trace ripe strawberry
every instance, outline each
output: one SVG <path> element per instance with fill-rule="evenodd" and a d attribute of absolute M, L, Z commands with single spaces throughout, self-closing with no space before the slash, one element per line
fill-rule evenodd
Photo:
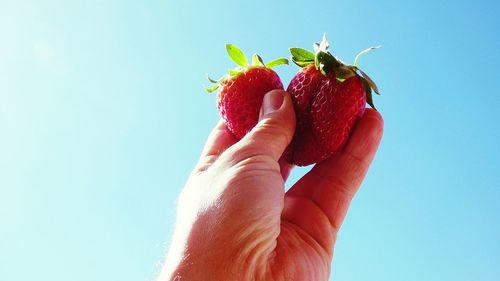
<path fill-rule="evenodd" d="M 297 120 L 297 125 L 294 137 L 284 156 L 291 163 L 302 166 L 320 162 L 343 148 L 356 122 L 364 114 L 366 102 L 374 109 L 371 93 L 372 88 L 378 95 L 378 90 L 374 82 L 362 71 L 358 68 L 357 63 L 360 56 L 373 48 L 366 49 L 357 55 L 353 65 L 346 65 L 328 51 L 329 45 L 325 35 L 320 44 L 315 43 L 315 54 L 303 49 L 297 48 L 290 48 L 293 62 L 302 68 L 291 81 L 287 89 L 291 96 L 294 104 Z"/>
<path fill-rule="evenodd" d="M 260 56 L 254 54 L 252 58 L 252 64 L 250 65 L 242 51 L 234 45 L 227 44 L 226 49 L 231 59 L 239 66 L 217 80 L 209 79 L 212 82 L 217 84 L 211 88 L 207 89 L 208 92 L 212 92 L 218 89 L 217 102 L 218 109 L 229 130 L 234 134 L 237 139 L 240 139 L 257 124 L 264 95 L 268 92 L 275 89 L 283 89 L 282 83 L 278 75 L 271 68 L 278 65 L 284 64 L 288 64 L 288 60 L 284 58 L 277 59 L 265 64 Z"/>

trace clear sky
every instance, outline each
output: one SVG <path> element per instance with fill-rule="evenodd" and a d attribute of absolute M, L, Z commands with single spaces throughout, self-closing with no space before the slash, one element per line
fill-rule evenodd
<path fill-rule="evenodd" d="M 500 276 L 500 123 L 498 108 L 500 101 L 500 22 L 498 1 L 359 1 L 154 1 L 54 1 L 0 0 L 0 281 L 50 280 L 54 281 L 123 280 L 152 280 L 173 229 L 176 198 L 201 149 L 207 134 L 218 120 L 214 96 L 203 92 L 206 72 L 217 77 L 233 66 L 224 50 L 224 43 L 232 42 L 248 53 L 258 52 L 267 60 L 287 55 L 288 47 L 309 47 L 327 31 L 334 54 L 350 62 L 357 52 L 369 46 L 381 44 L 382 48 L 362 57 L 361 67 L 374 78 L 383 93 L 374 100 L 385 119 L 385 133 L 380 150 L 341 230 L 334 259 L 332 280 L 427 280 L 495 280 Z M 295 66 L 276 68 L 286 85 L 297 70 Z M 307 169 L 296 169 L 289 181 L 296 181 Z"/>

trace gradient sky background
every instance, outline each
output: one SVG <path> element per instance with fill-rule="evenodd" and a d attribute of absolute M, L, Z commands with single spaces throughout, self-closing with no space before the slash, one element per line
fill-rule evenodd
<path fill-rule="evenodd" d="M 214 96 L 203 92 L 206 72 L 216 77 L 233 65 L 224 51 L 224 43 L 235 43 L 249 54 L 259 52 L 266 60 L 287 55 L 288 46 L 309 47 L 327 31 L 334 52 L 348 62 L 357 52 L 369 46 L 381 44 L 382 48 L 363 57 L 361 67 L 375 79 L 383 93 L 374 100 L 385 119 L 385 136 L 369 175 L 353 204 L 338 239 L 331 280 L 455 280 L 496 280 L 500 274 L 500 120 L 498 110 L 500 99 L 500 70 L 499 1 L 251 1 L 241 3 L 233 1 L 47 1 L 0 0 L 0 281 L 47 280 L 55 281 L 122 280 L 152 280 L 158 268 L 173 228 L 176 198 L 197 158 L 208 133 L 218 120 Z M 297 70 L 295 66 L 277 68 L 286 85 Z M 297 180 L 307 169 L 296 169 L 287 185 Z"/>

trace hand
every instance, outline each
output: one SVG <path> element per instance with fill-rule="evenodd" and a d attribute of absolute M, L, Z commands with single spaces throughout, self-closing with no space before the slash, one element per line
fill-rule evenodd
<path fill-rule="evenodd" d="M 284 191 L 284 184 L 292 166 L 278 160 L 294 134 L 295 117 L 290 97 L 286 92 L 274 90 L 268 93 L 264 99 L 259 122 L 242 140 L 236 141 L 223 122 L 219 123 L 210 135 L 199 162 L 190 177 L 178 200 L 177 222 L 171 247 L 159 280 L 328 280 L 336 237 L 352 199 L 363 180 L 381 139 L 384 124 L 379 113 L 371 109 L 367 109 L 343 150 L 326 160 L 317 164 L 288 191 Z"/>

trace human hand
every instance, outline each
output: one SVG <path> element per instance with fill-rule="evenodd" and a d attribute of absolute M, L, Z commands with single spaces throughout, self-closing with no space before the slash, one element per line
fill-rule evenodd
<path fill-rule="evenodd" d="M 219 122 L 209 137 L 199 162 L 192 173 L 178 200 L 177 220 L 172 243 L 159 280 L 328 280 L 336 237 L 352 199 L 365 176 L 382 137 L 383 119 L 377 111 L 368 109 L 358 122 L 348 142 L 343 150 L 315 166 L 286 192 L 284 184 L 293 166 L 278 160 L 294 135 L 295 117 L 290 96 L 284 91 L 275 90 L 268 93 L 264 98 L 259 123 L 241 141 L 236 141 L 223 122 Z"/>

